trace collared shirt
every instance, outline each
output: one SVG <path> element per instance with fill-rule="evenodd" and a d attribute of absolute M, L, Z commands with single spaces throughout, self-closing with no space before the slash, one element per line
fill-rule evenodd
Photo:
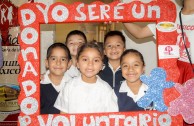
<path fill-rule="evenodd" d="M 95 83 L 91 84 L 89 84 L 83 81 L 81 77 L 81 76 L 74 78 L 69 82 L 65 85 L 64 89 L 60 92 L 58 97 L 54 105 L 55 107 L 64 112 L 69 113 L 90 113 L 109 112 L 118 112 L 118 106 L 116 100 L 116 98 L 114 92 L 108 84 L 104 81 L 99 78 L 101 77 L 97 77 L 97 81 Z"/>
<path fill-rule="evenodd" d="M 59 85 L 57 85 L 53 84 L 48 75 L 49 75 L 50 71 L 49 70 L 45 73 L 44 78 L 45 79 L 40 82 L 41 83 L 40 88 L 40 100 L 41 104 L 40 109 L 41 114 L 59 114 L 60 112 L 60 110 L 56 109 L 54 106 L 54 104 L 57 98 L 59 93 L 64 87 L 68 80 L 65 76 L 65 74 L 61 81 Z"/>
<path fill-rule="evenodd" d="M 116 84 L 114 83 L 116 83 L 116 79 L 115 76 L 117 71 L 121 70 L 120 66 L 118 66 L 118 67 L 114 72 L 114 70 L 111 64 L 108 62 L 108 64 L 113 73 L 113 87 L 114 89 Z"/>
<path fill-rule="evenodd" d="M 113 89 L 117 89 L 119 88 L 121 84 L 124 79 L 122 76 L 122 74 L 120 66 L 115 70 L 117 71 L 114 71 L 112 65 L 107 61 L 105 61 L 104 64 L 104 66 L 102 70 L 100 71 L 99 76 L 100 76 L 102 80 L 106 81 Z"/>
<path fill-rule="evenodd" d="M 39 83 L 44 84 L 52 84 L 52 85 L 58 93 L 70 79 L 71 78 L 66 78 L 65 74 L 61 81 L 59 85 L 57 85 L 53 84 L 48 75 L 50 72 L 51 71 L 47 70 L 44 76 L 44 80 L 40 80 L 42 81 Z"/>
<path fill-rule="evenodd" d="M 148 86 L 142 83 L 141 87 L 140 87 L 138 92 L 137 95 L 134 94 L 128 86 L 126 80 L 125 81 L 124 80 L 118 90 L 115 90 L 114 88 L 115 93 L 117 97 L 117 101 L 119 108 L 119 112 L 132 111 L 136 111 L 149 110 L 153 110 L 153 103 L 151 103 L 148 107 L 144 108 L 142 108 L 137 105 L 137 101 L 142 97 L 144 96 L 148 88 Z"/>
<path fill-rule="evenodd" d="M 146 91 L 147 91 L 148 87 L 148 86 L 143 83 L 142 84 L 140 88 L 139 89 L 138 94 L 135 95 L 128 86 L 126 82 L 127 81 L 123 81 L 123 84 L 122 82 L 120 89 L 119 90 L 120 94 L 121 92 L 125 92 L 128 94 L 126 95 L 130 97 L 135 101 L 133 102 L 137 102 L 140 98 L 144 96 Z"/>

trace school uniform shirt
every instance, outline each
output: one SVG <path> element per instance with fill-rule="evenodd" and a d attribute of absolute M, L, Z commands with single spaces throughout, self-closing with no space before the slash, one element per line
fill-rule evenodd
<path fill-rule="evenodd" d="M 49 72 L 48 70 L 44 76 L 44 80 L 40 82 L 40 99 L 41 105 L 40 110 L 41 114 L 56 114 L 60 113 L 60 111 L 54 107 L 54 104 L 56 100 L 59 93 L 66 83 L 66 82 L 70 80 L 64 78 L 66 77 L 64 76 L 60 84 L 56 86 L 56 85 L 53 84 L 48 76 Z"/>
<path fill-rule="evenodd" d="M 81 76 L 80 76 L 73 79 L 69 82 L 68 82 L 60 93 L 58 97 L 54 106 L 61 111 L 67 113 L 90 113 L 109 112 L 118 112 L 118 106 L 116 100 L 116 98 L 114 92 L 108 84 L 97 76 L 97 80 L 96 83 L 90 84 L 92 83 L 87 83 L 82 80 Z"/>
<path fill-rule="evenodd" d="M 109 61 L 105 61 L 103 69 L 101 70 L 99 74 L 100 78 L 108 83 L 113 89 L 117 89 L 119 88 L 121 84 L 124 79 L 122 76 L 122 74 L 120 66 L 119 66 L 115 72 L 113 69 L 113 68 L 110 63 L 107 62 Z"/>
<path fill-rule="evenodd" d="M 144 96 L 148 88 L 148 86 L 143 83 L 142 84 L 139 90 L 137 95 L 134 94 L 128 86 L 126 81 L 123 81 L 121 85 L 119 90 L 115 90 L 115 92 L 117 96 L 117 100 L 119 108 L 119 112 L 127 111 L 131 111 L 146 110 L 150 110 L 153 109 L 149 106 L 148 108 L 142 108 L 137 105 L 137 101 L 142 97 Z"/>

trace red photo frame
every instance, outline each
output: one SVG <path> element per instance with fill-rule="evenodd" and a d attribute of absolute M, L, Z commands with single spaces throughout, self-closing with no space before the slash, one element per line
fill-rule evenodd
<path fill-rule="evenodd" d="M 155 126 L 160 125 L 170 125 L 175 126 L 182 125 L 183 121 L 181 116 L 170 116 L 167 112 L 149 111 L 124 112 L 112 113 L 77 114 L 61 114 L 55 115 L 51 114 L 47 115 L 40 115 L 39 105 L 40 103 L 40 69 L 40 24 L 74 23 L 93 22 L 105 22 L 110 21 L 115 22 L 119 21 L 120 22 L 144 22 L 149 21 L 158 23 L 161 22 L 174 22 L 176 18 L 176 7 L 173 2 L 166 0 L 159 0 L 148 3 L 143 3 L 140 1 L 135 1 L 126 4 L 116 1 L 109 4 L 105 4 L 99 1 L 88 4 L 78 2 L 71 5 L 69 5 L 62 3 L 55 3 L 49 6 L 47 6 L 41 3 L 26 3 L 19 8 L 18 15 L 21 33 L 20 32 L 19 41 L 21 48 L 21 52 L 18 59 L 21 69 L 21 71 L 18 79 L 21 89 L 20 95 L 18 99 L 21 108 L 21 112 L 18 118 L 18 125 L 74 125 L 78 126 L 85 125 L 123 125 L 151 125 Z M 167 73 L 167 80 L 171 80 L 177 82 L 179 75 L 179 71 L 176 65 L 177 58 L 173 58 L 169 59 L 158 59 L 158 66 L 164 68 Z M 164 32 L 157 30 L 157 47 L 161 45 L 176 45 L 176 37 L 171 37 L 176 35 L 176 31 Z M 175 99 L 179 95 L 174 88 L 165 89 L 164 98 L 165 102 L 169 107 L 169 102 Z"/>

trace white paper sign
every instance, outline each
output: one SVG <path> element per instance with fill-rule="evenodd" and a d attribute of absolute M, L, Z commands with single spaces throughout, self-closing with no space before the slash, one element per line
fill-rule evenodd
<path fill-rule="evenodd" d="M 159 59 L 176 58 L 180 57 L 179 56 L 179 46 L 175 45 L 159 45 L 158 47 L 158 51 Z"/>

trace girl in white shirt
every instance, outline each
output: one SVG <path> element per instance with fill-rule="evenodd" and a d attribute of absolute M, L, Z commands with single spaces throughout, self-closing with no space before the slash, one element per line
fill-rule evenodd
<path fill-rule="evenodd" d="M 152 106 L 152 105 L 147 108 L 142 108 L 137 105 L 137 101 L 143 96 L 144 96 L 148 88 L 148 86 L 141 82 L 140 77 L 144 72 L 145 70 L 145 64 L 144 59 L 141 53 L 138 51 L 134 49 L 126 49 L 121 56 L 120 62 L 121 64 L 122 75 L 126 80 L 122 82 L 122 83 L 120 87 L 121 88 L 115 89 L 115 92 L 117 96 L 117 98 L 119 109 L 120 112 L 125 111 L 132 111 L 149 110 L 153 109 Z"/>
<path fill-rule="evenodd" d="M 109 112 L 117 112 L 118 110 L 118 106 L 116 101 L 116 97 L 113 90 L 112 89 L 109 85 L 109 84 L 99 78 L 97 75 L 102 68 L 103 64 L 103 57 L 104 55 L 102 50 L 94 43 L 89 43 L 82 45 L 79 49 L 77 56 L 77 66 L 80 71 L 81 75 L 77 77 L 72 79 L 69 83 L 66 84 L 64 88 L 60 93 L 56 101 L 54 106 L 62 112 L 60 113 L 90 113 Z"/>

